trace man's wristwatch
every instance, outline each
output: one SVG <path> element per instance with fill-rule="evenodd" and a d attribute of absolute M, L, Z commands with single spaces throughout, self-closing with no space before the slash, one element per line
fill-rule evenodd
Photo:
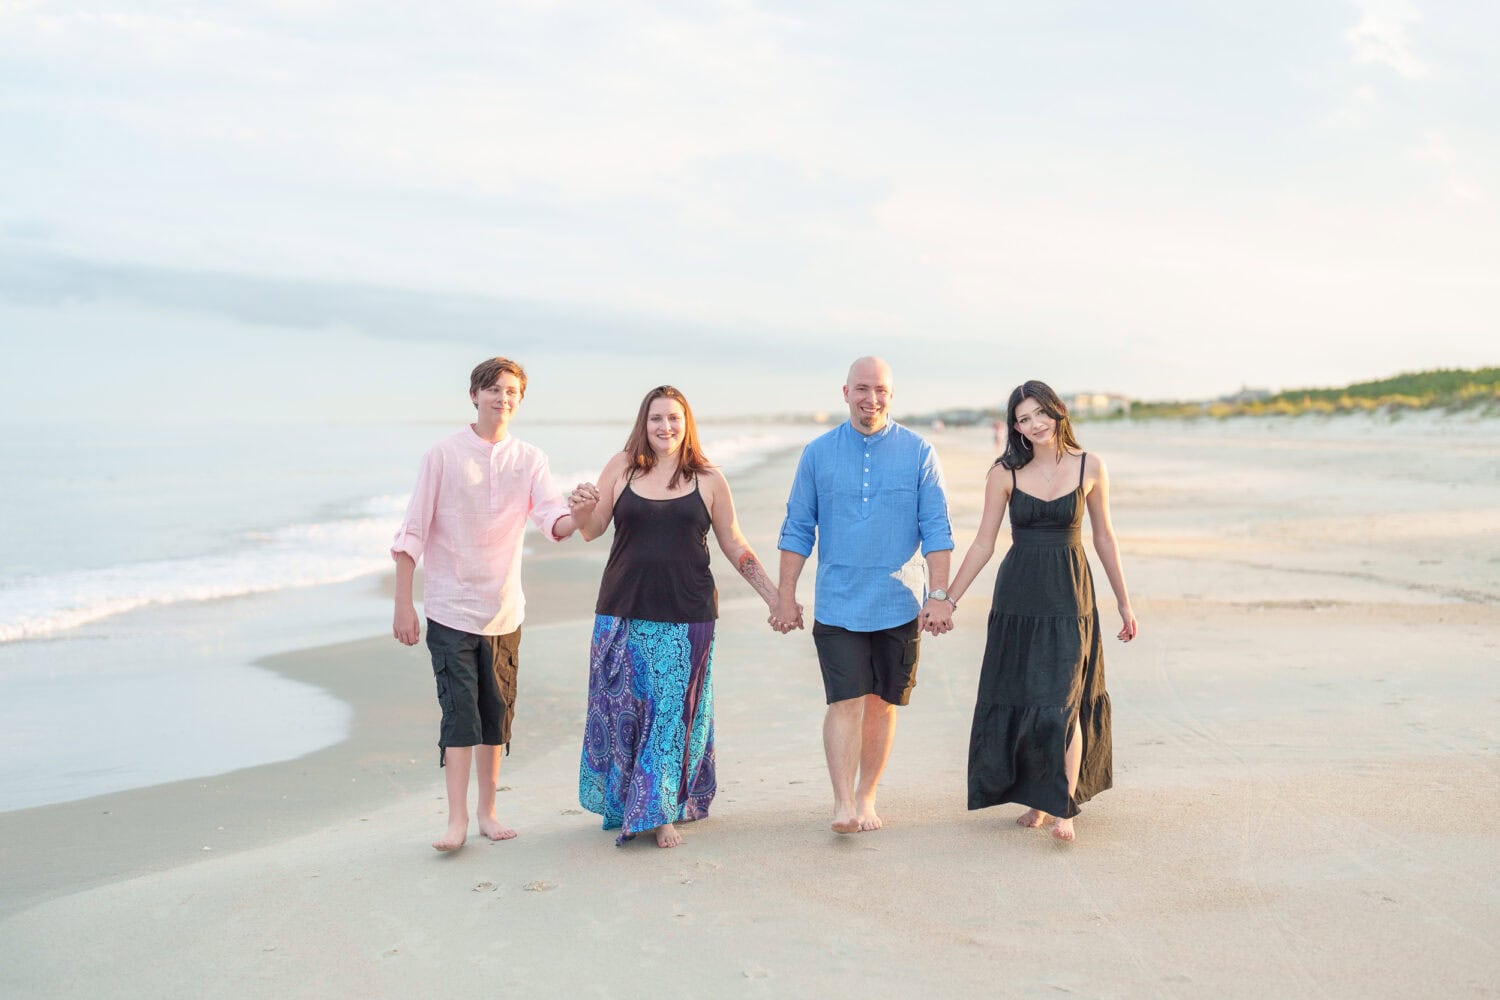
<path fill-rule="evenodd" d="M 956 610 L 957 604 L 947 593 L 945 589 L 940 588 L 929 591 L 929 599 L 947 601 Z"/>

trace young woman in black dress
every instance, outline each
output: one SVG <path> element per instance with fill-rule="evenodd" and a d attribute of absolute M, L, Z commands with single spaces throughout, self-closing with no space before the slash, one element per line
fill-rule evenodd
<path fill-rule="evenodd" d="M 1137 633 L 1108 507 L 1109 477 L 1102 458 L 1079 448 L 1063 401 L 1045 383 L 1030 380 L 1014 390 L 1008 404 L 1006 449 L 987 475 L 984 507 L 976 537 L 947 591 L 954 607 L 993 554 L 998 531 L 1009 510 L 1013 540 L 997 575 L 971 735 L 969 762 L 969 809 L 1016 801 L 1029 807 L 1016 823 L 1035 828 L 1050 822 L 1053 836 L 1065 842 L 1075 839 L 1073 820 L 1083 802 L 1112 785 L 1110 705 L 1105 685 L 1100 627 L 1089 563 L 1081 542 L 1081 525 L 1086 509 L 1094 547 L 1114 594 L 1122 624 L 1116 638 L 1129 642 Z"/>

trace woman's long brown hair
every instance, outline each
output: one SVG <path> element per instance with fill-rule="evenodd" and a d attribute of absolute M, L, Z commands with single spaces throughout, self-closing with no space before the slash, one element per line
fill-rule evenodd
<path fill-rule="evenodd" d="M 641 403 L 635 423 L 624 447 L 625 453 L 630 457 L 633 474 L 647 472 L 657 464 L 657 456 L 648 439 L 647 426 L 651 404 L 658 399 L 665 398 L 675 401 L 682 407 L 684 415 L 683 438 L 678 451 L 678 466 L 667 486 L 669 491 L 675 490 L 683 477 L 694 478 L 712 466 L 702 451 L 691 407 L 683 394 L 673 386 L 661 385 L 649 391 Z"/>

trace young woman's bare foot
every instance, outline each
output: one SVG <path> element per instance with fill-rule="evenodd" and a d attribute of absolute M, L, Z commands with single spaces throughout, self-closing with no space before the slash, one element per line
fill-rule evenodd
<path fill-rule="evenodd" d="M 1071 842 L 1075 839 L 1075 833 L 1072 819 L 1058 818 L 1051 829 L 1052 836 L 1058 840 L 1062 841 Z"/>
<path fill-rule="evenodd" d="M 439 852 L 450 852 L 463 847 L 466 841 L 468 822 L 465 818 L 462 822 L 456 821 L 451 821 L 444 835 L 432 843 L 432 847 Z"/>
<path fill-rule="evenodd" d="M 483 817 L 479 820 L 479 831 L 491 841 L 499 841 L 511 839 L 517 836 L 517 831 L 504 825 L 495 816 Z"/>
<path fill-rule="evenodd" d="M 1036 828 L 1042 826 L 1050 816 L 1046 813 L 1033 808 L 1020 815 L 1015 821 L 1017 825 L 1030 828 Z"/>
<path fill-rule="evenodd" d="M 880 829 L 883 826 L 883 822 L 876 812 L 873 800 L 860 803 L 855 816 L 860 832 L 868 832 Z"/>
<path fill-rule="evenodd" d="M 681 835 L 671 823 L 660 825 L 655 830 L 655 838 L 658 848 L 670 848 L 678 846 L 682 840 Z"/>
<path fill-rule="evenodd" d="M 833 832 L 841 834 L 852 834 L 860 831 L 860 822 L 852 805 L 842 805 L 836 804 L 831 825 Z"/>

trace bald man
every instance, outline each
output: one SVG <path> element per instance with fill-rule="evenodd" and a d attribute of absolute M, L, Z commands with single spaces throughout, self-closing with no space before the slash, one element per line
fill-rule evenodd
<path fill-rule="evenodd" d="M 790 494 L 777 548 L 781 550 L 777 607 L 770 617 L 771 626 L 783 634 L 804 626 L 796 599 L 797 582 L 816 541 L 818 551 L 813 632 L 828 704 L 823 731 L 826 760 L 835 796 L 831 829 L 841 834 L 878 830 L 883 824 L 876 810 L 877 787 L 889 757 L 896 725 L 896 707 L 907 704 L 915 681 L 922 621 L 945 601 L 953 540 L 939 462 L 933 449 L 922 437 L 889 419 L 894 380 L 889 364 L 877 357 L 861 357 L 850 366 L 843 391 L 850 419 L 811 442 L 803 452 Z M 926 579 L 915 556 L 919 548 L 926 561 Z"/>

